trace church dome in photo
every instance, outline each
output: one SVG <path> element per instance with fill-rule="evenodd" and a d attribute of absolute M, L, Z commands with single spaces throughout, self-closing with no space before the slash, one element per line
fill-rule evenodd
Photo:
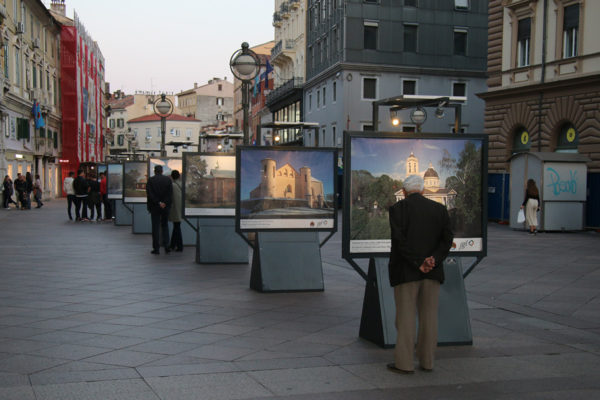
<path fill-rule="evenodd" d="M 435 170 L 430 164 L 429 168 L 425 171 L 424 176 L 424 178 L 439 178 L 439 176 L 437 172 Z"/>

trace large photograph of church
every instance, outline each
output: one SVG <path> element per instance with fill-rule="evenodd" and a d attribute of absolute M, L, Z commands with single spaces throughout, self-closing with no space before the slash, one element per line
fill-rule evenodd
<path fill-rule="evenodd" d="M 234 216 L 236 200 L 236 178 L 235 174 L 236 160 L 234 155 L 220 155 L 213 153 L 196 154 L 192 153 L 183 153 L 184 177 L 183 183 L 184 191 L 184 216 Z"/>
<path fill-rule="evenodd" d="M 335 229 L 335 149 L 280 149 L 240 148 L 238 152 L 238 179 L 239 191 L 238 212 L 240 229 L 253 230 L 286 229 L 329 230 Z"/>
<path fill-rule="evenodd" d="M 484 139 L 459 137 L 451 138 L 446 136 L 442 138 L 350 137 L 350 186 L 346 200 L 349 204 L 349 227 L 348 232 L 351 253 L 387 253 L 391 247 L 388 208 L 404 198 L 402 183 L 409 175 L 420 175 L 424 181 L 423 196 L 444 206 L 448 209 L 455 238 L 452 251 L 471 252 L 483 251 L 484 225 L 483 217 Z"/>
<path fill-rule="evenodd" d="M 126 203 L 146 203 L 146 186 L 148 178 L 147 172 L 148 170 L 148 162 L 125 162 L 123 168 L 123 192 L 124 190 L 123 201 Z"/>

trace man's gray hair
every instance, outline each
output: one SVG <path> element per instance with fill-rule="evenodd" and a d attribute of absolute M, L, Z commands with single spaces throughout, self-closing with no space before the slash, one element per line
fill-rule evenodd
<path fill-rule="evenodd" d="M 404 180 L 403 185 L 404 190 L 408 193 L 413 192 L 419 192 L 423 191 L 424 187 L 424 181 L 422 177 L 418 175 L 410 175 Z"/>

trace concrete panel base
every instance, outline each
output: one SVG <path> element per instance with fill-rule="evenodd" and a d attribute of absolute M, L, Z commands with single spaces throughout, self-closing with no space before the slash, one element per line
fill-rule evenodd
<path fill-rule="evenodd" d="M 250 287 L 260 292 L 316 291 L 324 291 L 322 265 L 319 238 L 317 232 L 262 232 L 257 234 L 256 247 L 253 255 Z"/>
<path fill-rule="evenodd" d="M 359 336 L 365 339 L 387 348 L 395 346 L 396 337 L 395 318 L 396 313 L 393 290 L 389 283 L 388 268 L 388 258 L 371 258 L 369 263 L 368 280 L 366 284 Z M 438 317 L 438 345 L 472 345 L 472 334 L 464 284 L 462 276 L 461 260 L 457 258 L 447 258 L 444 263 L 445 281 L 440 290 Z"/>
<path fill-rule="evenodd" d="M 196 263 L 201 264 L 231 264 L 238 263 L 247 264 L 249 260 L 247 243 L 235 232 L 235 218 L 231 218 L 198 218 L 196 223 L 199 228 L 198 234 L 195 235 L 196 251 Z M 194 219 L 190 218 L 191 222 Z"/>
<path fill-rule="evenodd" d="M 115 218 L 115 222 L 114 220 L 115 225 L 120 226 L 128 226 L 132 225 L 132 212 L 128 205 L 125 205 L 121 199 L 115 199 L 114 202 L 114 207 L 113 211 Z"/>

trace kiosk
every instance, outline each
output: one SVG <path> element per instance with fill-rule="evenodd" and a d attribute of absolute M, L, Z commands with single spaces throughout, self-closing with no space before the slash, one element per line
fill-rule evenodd
<path fill-rule="evenodd" d="M 540 192 L 540 214 L 538 230 L 543 231 L 572 231 L 583 230 L 585 223 L 585 210 L 587 190 L 587 163 L 591 161 L 588 157 L 575 153 L 528 152 L 513 155 L 510 159 L 510 226 L 515 229 L 521 229 L 525 226 L 517 221 L 517 215 L 525 195 L 525 189 L 528 179 L 534 179 Z"/>

